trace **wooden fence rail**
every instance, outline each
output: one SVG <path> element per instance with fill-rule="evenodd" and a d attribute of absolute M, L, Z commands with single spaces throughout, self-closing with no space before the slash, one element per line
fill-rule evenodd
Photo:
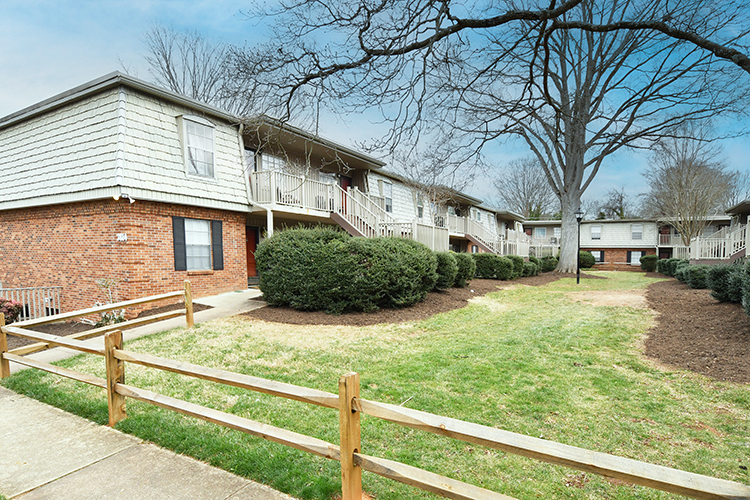
<path fill-rule="evenodd" d="M 12 361 L 102 388 L 107 390 L 110 426 L 126 418 L 125 399 L 129 398 L 155 405 L 323 457 L 341 462 L 342 500 L 360 500 L 362 494 L 361 471 L 365 470 L 448 498 L 466 500 L 513 500 L 507 496 L 394 461 L 361 454 L 360 414 L 390 421 L 397 424 L 543 461 L 700 499 L 750 499 L 750 486 L 588 450 L 394 405 L 362 399 L 359 394 L 359 374 L 349 373 L 339 379 L 339 395 L 294 385 L 124 350 L 121 331 L 106 332 L 104 349 L 96 349 L 76 339 L 55 337 L 15 326 L 3 326 L 4 318 L 0 313 L 0 367 Z M 338 410 L 340 427 L 340 446 L 322 440 L 125 384 L 123 379 L 127 362 Z M 47 364 L 7 352 L 7 334 L 14 335 L 105 357 L 107 379 L 100 378 Z M 5 377 L 9 372 L 6 367 L 0 374 Z"/>

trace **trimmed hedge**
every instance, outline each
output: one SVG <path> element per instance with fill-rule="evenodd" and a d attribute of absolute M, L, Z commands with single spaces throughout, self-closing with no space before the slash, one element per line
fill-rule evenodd
<path fill-rule="evenodd" d="M 666 263 L 668 259 L 659 259 L 657 262 L 657 272 L 661 273 L 662 274 L 666 274 Z"/>
<path fill-rule="evenodd" d="M 640 259 L 641 269 L 647 272 L 652 272 L 656 271 L 657 267 L 658 256 L 654 254 L 650 255 L 643 255 Z"/>
<path fill-rule="evenodd" d="M 391 238 L 353 238 L 341 231 L 328 228 L 303 229 L 299 228 L 279 232 L 261 242 L 256 251 L 256 260 L 260 281 L 260 288 L 269 305 L 277 306 L 286 305 L 299 310 L 321 310 L 331 313 L 350 311 L 372 311 L 381 308 L 405 307 L 424 299 L 437 281 L 437 259 L 432 251 L 424 245 L 407 239 Z"/>
<path fill-rule="evenodd" d="M 471 255 L 476 264 L 476 275 L 485 279 L 490 279 L 509 280 L 513 278 L 514 268 L 513 262 L 508 258 L 489 253 L 477 253 Z"/>
<path fill-rule="evenodd" d="M 595 259 L 592 253 L 588 251 L 579 251 L 579 263 L 581 269 L 587 269 L 592 268 L 595 264 Z"/>
<path fill-rule="evenodd" d="M 536 256 L 532 255 L 530 255 L 529 258 L 529 262 L 533 263 L 539 267 L 540 267 L 540 261 Z"/>
<path fill-rule="evenodd" d="M 750 315 L 750 259 L 746 259 L 744 266 L 743 264 L 742 280 L 742 299 L 741 303 L 746 314 Z"/>
<path fill-rule="evenodd" d="M 689 261 L 685 259 L 673 258 L 667 260 L 665 265 L 666 275 L 676 277 L 676 272 L 679 265 L 685 265 L 689 264 Z"/>
<path fill-rule="evenodd" d="M 680 281 L 687 284 L 688 282 L 688 275 L 687 275 L 690 264 L 684 261 L 680 260 L 680 262 L 677 262 L 674 273 L 674 277 Z"/>
<path fill-rule="evenodd" d="M 505 257 L 510 259 L 513 264 L 513 275 L 512 280 L 522 276 L 523 272 L 523 268 L 525 263 L 524 258 L 516 255 L 509 255 Z"/>
<path fill-rule="evenodd" d="M 558 259 L 553 256 L 544 256 L 540 261 L 541 266 L 540 268 L 540 272 L 550 272 L 555 270 L 558 264 Z"/>
<path fill-rule="evenodd" d="M 701 264 L 702 265 L 688 265 L 685 272 L 686 278 L 686 282 L 691 288 L 698 289 L 703 289 L 707 288 L 707 273 L 710 266 Z"/>
<path fill-rule="evenodd" d="M 468 281 L 472 280 L 476 273 L 476 263 L 470 254 L 462 253 L 453 254 L 457 264 L 457 273 L 454 286 L 459 287 L 465 287 Z"/>
<path fill-rule="evenodd" d="M 436 252 L 435 255 L 437 262 L 437 266 L 436 270 L 438 277 L 435 285 L 435 289 L 446 289 L 451 287 L 454 285 L 458 271 L 458 267 L 455 256 L 448 252 Z"/>
<path fill-rule="evenodd" d="M 539 274 L 539 267 L 533 262 L 524 262 L 522 276 L 525 277 L 535 276 Z"/>
<path fill-rule="evenodd" d="M 744 270 L 742 266 L 738 265 L 718 264 L 709 267 L 707 274 L 707 286 L 711 291 L 711 296 L 720 302 L 727 302 L 740 303 L 742 300 L 742 283 Z"/>

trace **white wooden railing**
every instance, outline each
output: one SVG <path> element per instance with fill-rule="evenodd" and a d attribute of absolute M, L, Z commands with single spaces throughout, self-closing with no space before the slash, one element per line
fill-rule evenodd
<path fill-rule="evenodd" d="M 14 288 L 4 288 L 0 283 L 0 297 L 18 302 L 23 306 L 19 320 L 26 320 L 40 318 L 59 314 L 61 306 L 62 291 L 62 287 L 36 287 Z"/>
<path fill-rule="evenodd" d="M 747 230 L 747 225 L 735 226 L 731 232 L 726 232 L 720 231 L 709 237 L 700 237 L 693 240 L 690 247 L 690 258 L 697 259 L 708 259 L 723 260 L 728 259 L 737 253 L 746 248 Z M 724 237 L 716 237 L 717 234 L 724 234 Z"/>
<path fill-rule="evenodd" d="M 329 212 L 333 210 L 333 185 L 300 176 L 275 171 L 251 172 L 251 186 L 254 202 L 265 204 L 275 204 L 300 208 L 325 211 Z"/>
<path fill-rule="evenodd" d="M 659 246 L 684 246 L 681 235 L 677 234 L 659 234 Z"/>

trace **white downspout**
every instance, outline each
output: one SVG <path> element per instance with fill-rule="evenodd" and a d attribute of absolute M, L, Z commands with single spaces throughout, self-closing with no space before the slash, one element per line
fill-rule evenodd
<path fill-rule="evenodd" d="M 243 137 L 244 128 L 244 124 L 241 123 L 238 129 L 238 143 L 240 150 L 240 155 L 244 180 L 246 188 L 246 193 L 248 204 L 252 207 L 257 207 L 266 211 L 267 221 L 267 236 L 269 237 L 273 235 L 273 213 L 271 209 L 266 207 L 261 204 L 254 204 L 252 196 L 252 192 L 249 180 L 249 171 L 245 172 L 245 167 L 244 163 L 245 153 Z"/>

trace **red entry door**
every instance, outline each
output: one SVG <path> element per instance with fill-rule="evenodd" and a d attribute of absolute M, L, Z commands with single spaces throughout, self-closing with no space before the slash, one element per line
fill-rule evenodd
<path fill-rule="evenodd" d="M 259 237 L 259 229 L 255 227 L 247 227 L 246 228 L 246 243 L 247 265 L 247 277 L 253 277 L 257 276 L 257 270 L 256 266 L 255 253 Z"/>

